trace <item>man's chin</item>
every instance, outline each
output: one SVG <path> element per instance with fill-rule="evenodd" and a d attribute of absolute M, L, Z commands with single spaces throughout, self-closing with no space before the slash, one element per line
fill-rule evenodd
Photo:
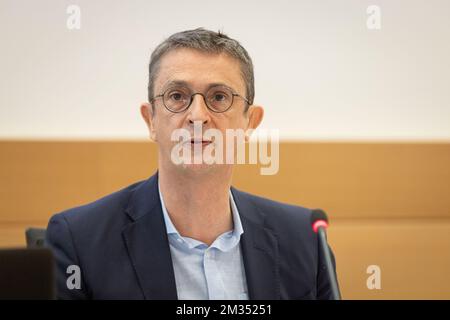
<path fill-rule="evenodd" d="M 231 165 L 229 164 L 218 164 L 211 161 L 211 162 L 204 161 L 200 163 L 196 163 L 193 161 L 186 161 L 188 162 L 177 164 L 173 164 L 176 168 L 176 170 L 185 173 L 191 173 L 195 175 L 202 175 L 207 174 L 216 173 L 229 170 Z"/>
<path fill-rule="evenodd" d="M 201 163 L 183 163 L 175 166 L 178 166 L 176 167 L 184 171 L 201 174 L 213 172 L 215 172 L 221 169 L 222 165 L 215 164 Z"/>

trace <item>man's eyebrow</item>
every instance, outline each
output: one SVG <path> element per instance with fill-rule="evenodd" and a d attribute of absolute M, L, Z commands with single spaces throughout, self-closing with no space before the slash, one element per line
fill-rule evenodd
<path fill-rule="evenodd" d="M 208 85 L 207 89 L 211 89 L 209 88 L 217 86 L 222 86 L 226 87 L 230 89 L 234 92 L 237 91 L 234 88 L 224 83 L 212 83 Z"/>
<path fill-rule="evenodd" d="M 170 87 L 175 86 L 185 86 L 190 88 L 190 86 L 188 82 L 183 80 L 170 80 L 172 81 L 168 81 L 162 88 L 162 92 L 163 91 Z M 234 92 L 236 91 L 234 88 L 225 83 L 219 82 L 214 82 L 216 83 L 211 83 L 207 86 L 206 90 L 210 89 L 212 87 L 218 86 L 222 86 L 226 87 L 230 89 Z"/>
<path fill-rule="evenodd" d="M 173 80 L 166 82 L 162 88 L 163 88 L 163 90 L 169 87 L 174 86 L 181 85 L 185 86 L 189 86 L 187 82 L 182 80 Z"/>

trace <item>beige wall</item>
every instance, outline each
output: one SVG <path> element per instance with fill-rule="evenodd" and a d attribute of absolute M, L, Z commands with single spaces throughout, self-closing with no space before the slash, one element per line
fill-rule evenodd
<path fill-rule="evenodd" d="M 142 138 L 147 136 L 146 128 L 139 114 L 139 103 L 147 99 L 147 66 L 151 52 L 158 43 L 173 33 L 198 27 L 221 30 L 240 41 L 252 57 L 255 68 L 256 94 L 255 103 L 264 105 L 266 112 L 262 128 L 279 129 L 282 139 L 393 140 L 450 140 L 450 94 L 448 88 L 450 81 L 450 31 L 449 24 L 450 0 L 348 0 L 344 1 L 314 0 L 293 1 L 289 0 L 227 0 L 225 7 L 223 2 L 196 0 L 194 4 L 181 0 L 135 0 L 131 1 L 89 0 L 42 0 L 38 1 L 0 0 L 0 7 L 0 138 L 42 139 L 49 138 L 104 139 Z M 367 8 L 375 3 L 381 9 L 381 30 L 369 30 L 366 23 L 368 19 Z M 66 23 L 69 16 L 65 10 L 72 4 L 79 5 L 81 26 L 80 30 L 67 30 Z"/>
<path fill-rule="evenodd" d="M 283 142 L 280 147 L 280 172 L 273 176 L 261 176 L 256 166 L 237 166 L 234 176 L 234 185 L 243 190 L 278 200 L 310 207 L 319 207 L 325 209 L 331 220 L 329 239 L 337 258 L 338 272 L 344 298 L 450 298 L 450 155 L 450 144 L 416 143 L 293 143 Z M 151 175 L 156 167 L 156 147 L 153 143 L 125 141 L 120 142 L 14 141 L 0 141 L 0 247 L 24 246 L 24 229 L 29 226 L 45 226 L 52 214 L 70 207 L 89 202 L 120 188 Z M 370 265 L 379 265 L 382 273 L 382 290 L 368 290 L 366 286 L 366 268 Z"/>

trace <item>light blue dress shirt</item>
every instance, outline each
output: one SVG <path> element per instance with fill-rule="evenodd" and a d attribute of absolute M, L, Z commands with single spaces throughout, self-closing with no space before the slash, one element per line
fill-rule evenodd
<path fill-rule="evenodd" d="M 167 211 L 160 189 L 159 193 L 168 237 L 175 277 L 178 299 L 183 300 L 189 299 L 196 300 L 248 300 L 248 292 L 240 244 L 240 237 L 244 231 L 241 222 L 237 208 L 230 190 L 230 202 L 234 225 L 234 229 L 220 235 L 209 247 L 203 242 L 187 237 L 181 236 L 173 224 Z"/>

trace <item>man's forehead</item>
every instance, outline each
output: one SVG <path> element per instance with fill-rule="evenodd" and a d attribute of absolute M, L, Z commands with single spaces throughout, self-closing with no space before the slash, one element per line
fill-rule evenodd
<path fill-rule="evenodd" d="M 174 82 L 181 82 L 194 87 L 205 88 L 215 84 L 222 84 L 238 90 L 245 86 L 242 76 L 239 62 L 235 59 L 224 53 L 216 54 L 205 53 L 191 49 L 179 49 L 168 53 L 162 57 L 156 81 L 156 88 L 162 89 Z"/>

